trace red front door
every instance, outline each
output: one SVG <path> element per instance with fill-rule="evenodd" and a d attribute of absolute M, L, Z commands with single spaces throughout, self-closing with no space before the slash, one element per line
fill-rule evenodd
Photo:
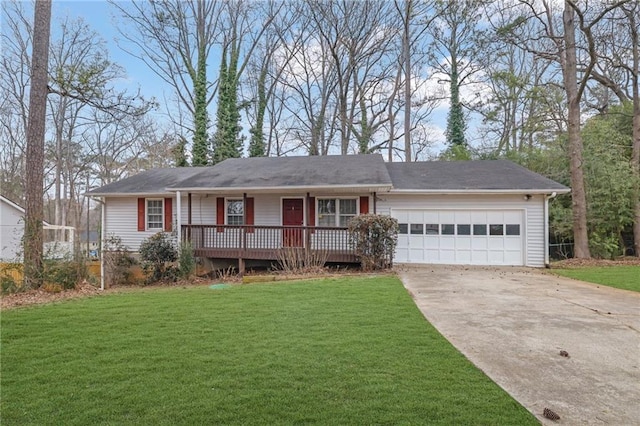
<path fill-rule="evenodd" d="M 303 229 L 287 228 L 289 226 L 294 227 L 303 226 L 304 218 L 303 199 L 282 199 L 282 223 L 285 228 L 283 230 L 283 246 L 288 247 L 303 247 Z"/>

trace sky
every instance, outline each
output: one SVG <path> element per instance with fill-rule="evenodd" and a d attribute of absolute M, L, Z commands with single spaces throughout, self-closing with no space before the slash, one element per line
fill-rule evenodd
<path fill-rule="evenodd" d="M 71 1 L 54 1 L 52 9 L 52 39 L 55 38 L 55 32 L 59 25 L 55 25 L 66 17 L 75 18 L 81 18 L 106 41 L 111 60 L 124 68 L 127 74 L 127 80 L 122 82 L 122 86 L 134 90 L 139 86 L 145 96 L 155 96 L 160 102 L 164 95 L 170 96 L 172 92 L 164 90 L 165 83 L 158 77 L 141 61 L 123 50 L 119 45 L 126 46 L 126 41 L 119 35 L 116 25 L 115 9 L 107 1 L 101 0 Z"/>
<path fill-rule="evenodd" d="M 59 28 L 59 23 L 67 17 L 72 19 L 81 18 L 106 41 L 111 60 L 124 68 L 127 74 L 127 79 L 120 82 L 120 88 L 125 88 L 134 92 L 139 88 L 146 98 L 155 97 L 161 106 L 156 115 L 162 119 L 167 101 L 174 97 L 172 89 L 154 73 L 141 61 L 123 50 L 120 46 L 127 46 L 127 42 L 118 32 L 116 11 L 113 6 L 104 0 L 64 1 L 58 1 L 54 0 L 52 10 L 52 39 L 56 39 L 56 28 Z M 436 153 L 443 148 L 444 137 L 443 133 L 446 126 L 446 118 L 449 104 L 445 102 L 433 113 L 430 125 L 437 140 L 433 149 Z M 136 47 L 130 47 L 135 51 Z"/>

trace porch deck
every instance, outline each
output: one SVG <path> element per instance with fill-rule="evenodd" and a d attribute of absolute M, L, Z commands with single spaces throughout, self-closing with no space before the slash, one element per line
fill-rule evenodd
<path fill-rule="evenodd" d="M 211 258 L 249 260 L 268 260 L 277 261 L 293 251 L 301 251 L 329 262 L 357 263 L 359 261 L 349 243 L 348 228 L 336 227 L 296 226 L 226 225 L 181 225 L 181 240 L 190 242 L 193 248 L 195 256 Z"/>

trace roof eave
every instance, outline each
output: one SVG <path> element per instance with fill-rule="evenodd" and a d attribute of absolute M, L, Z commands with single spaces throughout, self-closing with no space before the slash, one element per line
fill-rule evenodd
<path fill-rule="evenodd" d="M 95 197 L 173 197 L 175 194 L 172 192 L 168 192 L 163 192 L 97 192 L 85 193 L 86 196 Z"/>
<path fill-rule="evenodd" d="M 323 185 L 301 186 L 254 187 L 194 187 L 172 188 L 166 188 L 167 191 L 175 192 L 208 193 L 227 194 L 250 193 L 256 193 L 256 192 L 273 194 L 280 193 L 303 192 L 321 192 L 319 191 L 332 192 L 387 192 L 393 188 L 390 184 L 363 184 L 361 185 Z"/>

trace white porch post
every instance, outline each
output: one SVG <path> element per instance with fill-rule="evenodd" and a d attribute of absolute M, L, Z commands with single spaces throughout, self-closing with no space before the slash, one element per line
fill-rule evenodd
<path fill-rule="evenodd" d="M 176 195 L 176 223 L 177 221 L 176 227 L 178 242 L 180 246 L 182 242 L 181 223 L 182 225 L 181 214 L 181 192 L 177 190 Z"/>
<path fill-rule="evenodd" d="M 105 266 L 104 254 L 105 242 L 106 230 L 105 226 L 106 222 L 106 199 L 102 197 L 101 220 L 101 225 L 100 248 L 100 289 L 103 290 L 105 289 L 105 275 L 104 264 Z"/>

